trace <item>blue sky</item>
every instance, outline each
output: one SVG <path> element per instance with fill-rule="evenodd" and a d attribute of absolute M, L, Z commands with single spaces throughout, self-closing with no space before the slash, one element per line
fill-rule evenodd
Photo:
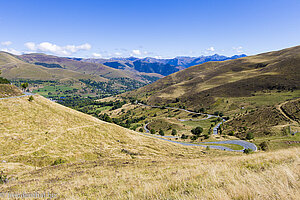
<path fill-rule="evenodd" d="M 178 56 L 195 56 L 215 54 L 231 55 L 245 53 L 249 55 L 300 45 L 300 0 L 179 0 L 90 0 L 19 0 L 0 0 L 0 49 L 18 54 L 32 52 L 42 52 L 53 55 L 83 57 L 125 57 L 129 56 L 144 57 L 161 57 L 166 58 Z"/>

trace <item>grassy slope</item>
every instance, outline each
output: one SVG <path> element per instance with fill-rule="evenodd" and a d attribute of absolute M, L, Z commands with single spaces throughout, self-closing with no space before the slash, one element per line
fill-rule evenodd
<path fill-rule="evenodd" d="M 19 89 L 12 85 L 4 84 L 0 84 L 0 98 L 2 98 L 14 96 L 18 96 L 22 95 L 22 93 Z"/>
<path fill-rule="evenodd" d="M 282 106 L 281 108 L 286 115 L 293 120 L 297 121 L 299 124 L 300 120 L 300 99 L 298 99 L 294 101 L 291 101 L 283 105 Z"/>
<path fill-rule="evenodd" d="M 300 69 L 299 65 L 300 61 L 300 46 L 291 48 L 247 57 L 234 60 L 219 62 L 210 62 L 195 66 L 186 69 L 168 76 L 154 83 L 127 94 L 133 96 L 138 96 L 143 99 L 146 99 L 148 103 L 152 104 L 159 103 L 171 103 L 177 98 L 191 108 L 207 107 L 214 103 L 217 97 L 243 97 L 251 96 L 251 94 L 259 91 L 271 89 L 286 89 L 299 88 L 300 85 L 299 80 Z"/>
<path fill-rule="evenodd" d="M 104 160 L 103 159 L 91 162 L 83 162 L 52 167 L 46 167 L 41 169 L 35 170 L 28 168 L 24 170 L 25 166 L 13 164 L 10 165 L 1 163 L 0 165 L 5 172 L 14 172 L 14 177 L 18 177 L 18 179 L 7 184 L 0 186 L 2 192 L 8 191 L 13 192 L 22 191 L 31 192 L 35 191 L 56 193 L 59 199 L 178 199 L 285 199 L 298 199 L 300 192 L 299 182 L 300 172 L 299 148 L 288 149 L 275 152 L 253 154 L 253 155 L 236 156 L 208 157 L 197 159 L 173 159 L 175 158 L 143 160 L 139 159 L 135 160 L 122 159 Z"/>
<path fill-rule="evenodd" d="M 1 159 L 11 162 L 18 162 L 41 166 L 51 164 L 56 158 L 60 157 L 67 161 L 94 160 L 100 158 L 127 158 L 131 156 L 122 152 L 123 148 L 135 154 L 135 157 L 145 158 L 159 156 L 166 156 L 193 153 L 194 156 L 201 156 L 200 148 L 186 148 L 181 146 L 147 137 L 116 125 L 104 122 L 90 116 L 65 107 L 50 101 L 40 96 L 34 96 L 34 102 L 29 102 L 26 97 L 22 98 L 10 99 L 0 101 L 0 130 L 1 134 L 0 139 L 0 151 Z"/>
<path fill-rule="evenodd" d="M 2 72 L 2 76 L 8 79 L 19 79 L 42 80 L 67 80 L 90 79 L 95 79 L 99 81 L 104 81 L 107 79 L 88 75 L 78 72 L 72 71 L 67 69 L 53 68 L 52 69 L 41 66 L 30 64 L 23 61 L 19 59 L 15 56 L 11 54 L 4 52 L 0 52 L 0 69 Z"/>
<path fill-rule="evenodd" d="M 157 199 L 208 199 L 267 199 L 274 198 L 285 199 L 289 198 L 296 199 L 299 195 L 299 148 L 266 153 L 257 153 L 250 155 L 210 150 L 205 152 L 199 147 L 185 147 L 150 138 L 112 124 L 106 123 L 90 116 L 59 105 L 40 96 L 34 96 L 34 101 L 29 102 L 27 97 L 12 99 L 0 100 L 0 161 L 6 160 L 0 163 L 1 169 L 10 179 L 9 183 L 0 184 L 1 192 L 49 192 L 56 193 L 59 199 Z M 59 157 L 70 163 L 54 166 L 49 166 Z"/>

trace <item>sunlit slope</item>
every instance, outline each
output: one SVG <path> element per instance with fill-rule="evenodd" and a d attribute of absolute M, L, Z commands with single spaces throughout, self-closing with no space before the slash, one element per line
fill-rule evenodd
<path fill-rule="evenodd" d="M 158 103 L 172 103 L 176 98 L 190 107 L 205 107 L 210 105 L 215 102 L 215 97 L 234 97 L 251 96 L 253 93 L 264 90 L 294 90 L 300 88 L 300 45 L 292 48 L 237 59 L 228 61 L 218 62 L 210 62 L 191 67 L 163 78 L 152 84 L 139 89 L 128 94 L 132 96 L 138 96 L 145 99 L 149 103 L 153 104 Z"/>
<path fill-rule="evenodd" d="M 146 158 L 159 156 L 179 156 L 191 154 L 195 157 L 202 156 L 201 149 L 196 147 L 190 148 L 141 135 L 133 131 L 108 123 L 99 120 L 93 117 L 65 107 L 39 96 L 35 95 L 32 102 L 28 102 L 28 97 L 0 100 L 0 159 L 9 162 L 18 162 L 36 165 L 48 165 L 60 157 L 64 160 L 68 161 L 89 160 L 93 160 L 101 158 L 126 158 L 137 157 Z"/>
<path fill-rule="evenodd" d="M 5 163 L 0 163 L 0 165 L 6 174 L 14 172 L 10 177 L 14 177 L 15 180 L 1 186 L 2 192 L 13 192 L 24 191 L 29 192 L 33 191 L 42 193 L 48 191 L 57 194 L 58 199 L 153 199 L 185 199 L 189 200 L 200 199 L 215 199 L 219 200 L 244 199 L 299 199 L 300 193 L 300 171 L 299 148 L 294 148 L 274 152 L 258 153 L 248 155 L 213 157 L 206 157 L 198 159 L 191 159 L 173 158 L 149 160 L 147 159 L 120 159 L 108 160 L 100 159 L 96 161 L 82 162 L 71 164 L 46 167 L 36 170 L 30 169 L 24 170 L 25 166 Z"/>
<path fill-rule="evenodd" d="M 18 96 L 22 95 L 22 93 L 19 89 L 12 85 L 8 84 L 0 84 L 0 98 L 5 98 L 13 96 Z"/>
<path fill-rule="evenodd" d="M 42 80 L 69 80 L 88 79 L 92 79 L 101 81 L 105 81 L 105 78 L 85 74 L 67 69 L 61 68 L 48 68 L 38 65 L 31 64 L 23 61 L 19 59 L 15 56 L 11 54 L 4 52 L 0 52 L 0 69 L 2 72 L 2 76 L 8 79 L 12 80 L 19 79 Z"/>

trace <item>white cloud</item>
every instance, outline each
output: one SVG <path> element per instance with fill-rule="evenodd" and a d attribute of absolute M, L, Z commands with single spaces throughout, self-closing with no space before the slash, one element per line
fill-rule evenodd
<path fill-rule="evenodd" d="M 243 47 L 241 46 L 237 47 L 233 47 L 233 51 L 234 50 L 238 53 L 242 53 L 243 51 Z"/>
<path fill-rule="evenodd" d="M 78 51 L 91 49 L 91 45 L 87 43 L 80 45 L 77 46 L 75 45 L 60 46 L 49 42 L 43 42 L 39 44 L 36 44 L 32 42 L 28 42 L 24 44 L 29 50 L 36 51 L 45 52 L 49 52 L 60 55 L 67 56 L 72 55 L 70 54 L 75 53 Z"/>
<path fill-rule="evenodd" d="M 117 56 L 121 56 L 123 54 L 119 52 L 117 52 L 113 53 Z"/>
<path fill-rule="evenodd" d="M 10 49 L 5 48 L 0 50 L 3 51 L 13 54 L 17 55 L 21 55 L 21 52 L 18 51 L 14 49 L 10 48 Z"/>
<path fill-rule="evenodd" d="M 0 43 L 2 44 L 1 45 L 5 46 L 9 46 L 13 43 L 10 41 L 5 41 Z"/>
<path fill-rule="evenodd" d="M 28 42 L 24 44 L 25 46 L 26 47 L 30 50 L 34 51 L 35 50 L 38 48 L 36 47 L 35 43 L 31 42 Z"/>
<path fill-rule="evenodd" d="M 98 53 L 93 53 L 93 55 L 92 53 L 93 57 L 99 57 L 97 58 L 102 57 L 102 55 Z"/>
<path fill-rule="evenodd" d="M 141 55 L 141 51 L 139 50 L 132 50 L 132 53 L 135 55 Z"/>
<path fill-rule="evenodd" d="M 211 51 L 211 52 L 215 51 L 214 47 L 211 47 L 207 49 L 207 51 Z"/>

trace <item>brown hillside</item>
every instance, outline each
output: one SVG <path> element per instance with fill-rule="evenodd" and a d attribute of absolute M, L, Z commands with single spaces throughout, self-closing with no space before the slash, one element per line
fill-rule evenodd
<path fill-rule="evenodd" d="M 266 90 L 293 90 L 300 87 L 300 45 L 292 48 L 241 58 L 234 60 L 218 62 L 211 62 L 191 67 L 168 76 L 138 90 L 128 93 L 129 96 L 137 96 L 146 99 L 149 104 L 162 103 L 171 103 L 177 98 L 191 108 L 208 106 L 214 103 L 216 97 L 233 97 L 250 96 L 256 92 Z"/>

